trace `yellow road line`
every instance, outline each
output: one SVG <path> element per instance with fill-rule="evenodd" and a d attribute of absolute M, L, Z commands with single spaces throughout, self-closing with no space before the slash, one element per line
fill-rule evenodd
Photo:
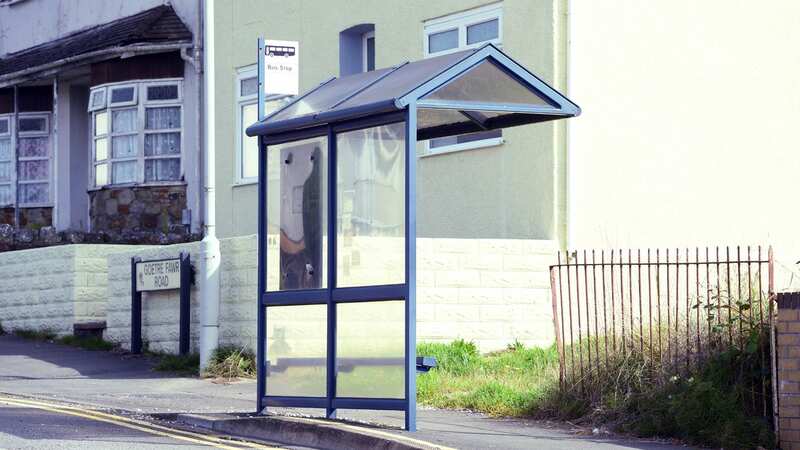
<path fill-rule="evenodd" d="M 166 427 L 97 411 L 87 410 L 69 406 L 54 404 L 38 401 L 0 396 L 0 403 L 18 406 L 40 409 L 63 414 L 67 414 L 93 420 L 112 424 L 147 433 L 200 444 L 212 446 L 227 450 L 238 450 L 242 448 L 251 448 L 271 450 L 281 450 L 276 447 L 271 447 L 252 442 L 236 441 L 203 434 L 171 429 Z"/>

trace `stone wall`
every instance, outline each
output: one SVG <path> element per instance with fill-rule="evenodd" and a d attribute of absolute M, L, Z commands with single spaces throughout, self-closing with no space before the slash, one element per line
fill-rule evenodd
<path fill-rule="evenodd" d="M 90 192 L 90 220 L 92 232 L 104 232 L 112 234 L 145 233 L 152 233 L 159 232 L 165 235 L 175 234 L 179 235 L 186 234 L 185 228 L 182 222 L 182 211 L 187 207 L 186 185 L 172 186 L 120 187 L 104 188 Z"/>
<path fill-rule="evenodd" d="M 19 228 L 38 229 L 44 227 L 52 226 L 52 216 L 53 208 L 49 207 L 37 207 L 33 208 L 20 208 L 19 213 Z M 15 225 L 15 208 L 2 208 L 0 211 L 0 224 L 4 224 Z"/>
<path fill-rule="evenodd" d="M 26 329 L 49 329 L 60 335 L 71 334 L 74 324 L 105 320 L 107 293 L 107 255 L 125 247 L 112 245 L 87 245 L 83 244 L 0 253 L 0 323 L 5 330 Z"/>

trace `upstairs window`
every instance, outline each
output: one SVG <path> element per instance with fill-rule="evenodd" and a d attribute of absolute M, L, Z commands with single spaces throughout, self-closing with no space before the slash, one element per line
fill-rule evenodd
<path fill-rule="evenodd" d="M 424 25 L 424 53 L 425 57 L 437 56 L 467 49 L 479 47 L 489 42 L 499 47 L 502 47 L 502 23 L 503 17 L 502 2 L 426 21 Z M 500 145 L 503 141 L 501 129 L 482 132 L 472 133 L 430 140 L 427 144 L 427 149 L 430 154 Z"/>
<path fill-rule="evenodd" d="M 165 79 L 142 82 L 127 82 L 92 88 L 90 95 L 89 108 L 92 113 L 92 182 L 94 187 L 113 185 L 173 183 L 182 180 L 183 118 L 182 93 L 182 81 L 177 79 Z"/>
<path fill-rule="evenodd" d="M 374 24 L 365 23 L 352 26 L 344 30 L 339 33 L 339 54 L 340 76 L 344 76 L 364 72 L 375 70 L 376 45 L 376 37 Z"/>
<path fill-rule="evenodd" d="M 365 72 L 375 70 L 375 34 L 374 30 L 362 34 L 362 71 Z"/>

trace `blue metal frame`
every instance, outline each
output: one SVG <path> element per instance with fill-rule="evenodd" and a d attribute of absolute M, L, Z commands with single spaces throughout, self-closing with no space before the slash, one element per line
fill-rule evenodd
<path fill-rule="evenodd" d="M 500 111 L 510 113 L 511 118 L 500 126 L 515 125 L 578 115 L 580 108 L 492 45 L 486 45 L 399 97 L 339 110 L 333 109 L 279 121 L 261 120 L 247 129 L 248 135 L 257 135 L 259 139 L 258 254 L 258 283 L 257 404 L 259 414 L 266 406 L 325 408 L 327 418 L 335 418 L 337 408 L 400 410 L 405 411 L 405 428 L 410 431 L 416 430 L 416 375 L 419 362 L 416 356 L 416 144 L 418 138 L 427 139 L 425 132 L 417 136 L 417 108 L 459 109 L 478 128 L 486 128 L 488 123 L 470 110 Z M 404 284 L 337 288 L 337 248 L 337 135 L 343 132 L 402 122 L 405 127 L 405 245 Z M 322 136 L 327 136 L 328 156 L 327 287 L 320 289 L 270 292 L 266 289 L 267 163 L 267 146 Z M 336 371 L 337 305 L 341 303 L 403 300 L 405 306 L 404 363 L 405 377 L 404 398 L 342 398 L 336 396 Z M 304 305 L 327 305 L 326 397 L 270 396 L 266 394 L 266 332 L 267 308 L 275 306 Z M 490 61 L 522 83 L 542 94 L 550 106 L 423 100 L 425 95 L 458 77 L 486 59 Z M 259 39 L 259 119 L 263 117 L 263 40 Z M 399 66 L 365 86 L 345 96 L 333 105 L 339 106 L 397 70 Z M 293 103 L 328 84 L 329 80 L 297 99 Z M 458 126 L 436 132 L 459 133 Z M 533 115 L 538 117 L 516 118 L 517 114 Z"/>

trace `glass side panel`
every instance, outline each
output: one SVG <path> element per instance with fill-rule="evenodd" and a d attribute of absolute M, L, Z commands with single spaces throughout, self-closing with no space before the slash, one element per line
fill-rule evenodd
<path fill-rule="evenodd" d="M 95 166 L 95 185 L 100 186 L 108 184 L 108 164 L 99 164 Z"/>
<path fill-rule="evenodd" d="M 377 301 L 371 302 L 341 303 L 337 305 L 337 372 L 336 393 L 338 397 L 386 398 L 404 398 L 405 368 L 405 312 L 404 301 Z"/>
<path fill-rule="evenodd" d="M 404 136 L 405 122 L 337 134 L 337 282 L 338 287 L 392 284 L 403 283 L 405 278 L 405 145 Z"/>
<path fill-rule="evenodd" d="M 108 117 L 107 112 L 94 113 L 94 135 L 98 136 L 106 134 L 108 131 Z"/>
<path fill-rule="evenodd" d="M 108 159 L 108 145 L 107 138 L 99 138 L 95 140 L 95 161 L 102 161 Z"/>
<path fill-rule="evenodd" d="M 327 195 L 328 148 L 326 136 L 268 147 L 267 153 L 267 291 L 325 288 L 327 284 Z"/>
<path fill-rule="evenodd" d="M 522 83 L 488 60 L 484 60 L 447 84 L 428 94 L 423 98 L 427 100 L 447 100 L 454 101 L 545 106 L 550 104 L 538 94 L 531 90 Z"/>
<path fill-rule="evenodd" d="M 327 305 L 304 305 L 300 306 L 267 307 L 266 354 L 266 394 L 274 396 L 305 396 L 322 397 L 326 396 L 327 334 Z"/>

